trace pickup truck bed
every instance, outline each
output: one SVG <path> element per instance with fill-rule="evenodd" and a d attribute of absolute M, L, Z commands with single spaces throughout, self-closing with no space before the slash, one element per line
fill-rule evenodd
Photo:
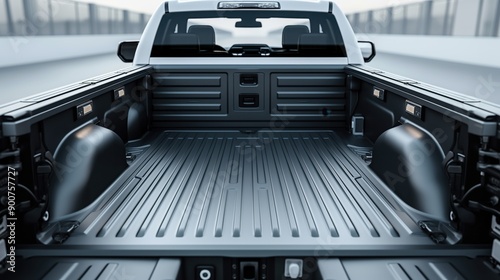
<path fill-rule="evenodd" d="M 372 59 L 376 51 L 370 42 L 358 42 L 346 17 L 334 3 L 325 0 L 265 2 L 168 1 L 158 7 L 139 42 L 123 42 L 117 51 L 122 61 L 133 61 L 135 66 L 1 106 L 0 171 L 5 178 L 0 185 L 0 203 L 8 207 L 0 212 L 0 249 L 7 258 L 0 266 L 13 279 L 261 279 L 477 279 L 499 279 L 500 247 L 500 153 L 499 106 L 362 65 Z M 277 26 L 265 26 L 276 19 Z"/>
<path fill-rule="evenodd" d="M 238 247 L 238 254 L 260 248 L 279 250 L 283 253 L 290 250 L 312 252 L 322 246 L 339 248 L 366 249 L 369 245 L 387 249 L 399 245 L 430 245 L 435 244 L 405 215 L 381 195 L 379 183 L 367 174 L 367 164 L 347 147 L 335 131 L 260 131 L 254 134 L 247 134 L 236 131 L 164 131 L 128 148 L 131 155 L 145 150 L 114 184 L 106 197 L 62 246 L 88 245 L 153 245 L 174 254 L 194 252 L 226 253 Z M 150 147 L 144 145 L 150 140 Z"/>
<path fill-rule="evenodd" d="M 326 279 L 344 270 L 329 268 L 354 264 L 343 271 L 352 279 L 367 279 L 358 275 L 357 264 L 373 263 L 373 268 L 395 275 L 414 275 L 392 261 L 410 258 L 408 262 L 425 262 L 430 256 L 442 258 L 432 271 L 424 273 L 429 280 L 444 272 L 459 273 L 467 279 L 475 271 L 491 269 L 478 258 L 491 255 L 491 244 L 483 241 L 454 243 L 453 231 L 445 232 L 450 240 L 437 245 L 418 225 L 423 221 L 436 222 L 431 215 L 408 204 L 422 200 L 429 201 L 443 193 L 440 188 L 427 188 L 432 182 L 447 187 L 436 179 L 415 185 L 410 181 L 428 174 L 411 173 L 402 188 L 407 192 L 426 188 L 425 194 L 404 200 L 376 172 L 376 163 L 386 164 L 389 171 L 398 168 L 385 151 L 393 152 L 402 137 L 425 153 L 420 144 L 431 144 L 432 149 L 449 151 L 453 146 L 453 125 L 443 115 L 459 118 L 464 124 L 461 135 L 483 134 L 491 123 L 464 114 L 468 111 L 482 112 L 473 103 L 461 102 L 419 85 L 407 85 L 404 80 L 363 67 L 311 67 L 300 68 L 239 66 L 232 70 L 226 65 L 216 69 L 200 67 L 188 72 L 180 67 L 161 68 L 137 67 L 77 85 L 77 90 L 44 93 L 29 100 L 4 107 L 5 131 L 13 134 L 38 128 L 18 139 L 25 148 L 43 131 L 43 147 L 27 151 L 43 172 L 48 164 L 37 158 L 42 152 L 55 168 L 50 178 L 49 221 L 35 236 L 41 244 L 28 241 L 18 246 L 19 267 L 32 267 L 31 263 L 39 263 L 43 268 L 12 279 L 63 278 L 56 275 L 76 275 L 88 269 L 89 278 L 103 269 L 102 275 L 121 273 L 122 257 L 142 267 L 145 276 L 139 279 L 155 278 L 158 269 L 168 268 L 179 279 L 194 279 L 198 268 L 211 265 L 216 271 L 219 280 L 258 263 L 268 266 L 267 279 L 281 279 L 286 259 L 315 259 L 316 279 Z M 364 117 L 364 136 L 353 135 L 348 128 L 351 116 L 357 114 Z M 409 100 L 418 100 L 426 112 L 423 119 L 414 118 L 404 110 Z M 426 141 L 426 131 L 436 131 L 438 127 L 449 136 L 438 143 Z M 254 95 L 255 107 L 239 107 L 240 95 Z M 80 118 L 75 113 L 89 101 L 93 101 L 92 113 Z M 441 167 L 442 158 L 427 157 L 424 165 Z M 243 74 L 252 74 L 258 85 L 241 83 Z M 374 88 L 386 90 L 384 100 L 374 97 Z M 397 149 L 397 160 L 414 155 Z M 60 258 L 73 258 L 76 262 L 57 264 Z M 474 159 L 475 150 L 471 149 L 467 157 Z M 76 193 L 66 196 L 67 186 Z M 123 90 L 126 95 L 119 99 L 116 94 Z M 452 104 L 442 108 L 444 98 Z M 461 264 L 468 256 L 475 261 Z M 26 171 L 21 181 L 29 182 Z M 469 138 L 460 139 L 465 147 Z M 438 233 L 447 225 L 441 224 Z"/>

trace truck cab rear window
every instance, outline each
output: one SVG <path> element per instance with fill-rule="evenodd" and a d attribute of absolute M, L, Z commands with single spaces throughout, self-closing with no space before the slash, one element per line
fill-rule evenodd
<path fill-rule="evenodd" d="M 329 13 L 285 11 L 232 11 L 210 12 L 206 11 L 190 12 L 166 13 L 163 17 L 157 32 L 151 54 L 152 57 L 172 57 L 185 56 L 189 57 L 210 56 L 217 56 L 240 57 L 245 56 L 268 57 L 346 57 L 346 51 L 338 25 L 333 15 Z"/>

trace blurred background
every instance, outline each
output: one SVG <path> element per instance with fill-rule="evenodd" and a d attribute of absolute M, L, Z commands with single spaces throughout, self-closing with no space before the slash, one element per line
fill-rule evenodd
<path fill-rule="evenodd" d="M 370 40 L 376 44 L 378 55 L 368 66 L 448 89 L 500 104 L 500 1 L 496 0 L 335 0 L 337 4 L 347 15 L 359 40 Z M 151 15 L 162 0 L 0 0 L 0 85 L 6 94 L 0 95 L 0 104 L 123 68 L 129 67 L 116 57 L 116 47 L 121 40 L 138 40 Z"/>

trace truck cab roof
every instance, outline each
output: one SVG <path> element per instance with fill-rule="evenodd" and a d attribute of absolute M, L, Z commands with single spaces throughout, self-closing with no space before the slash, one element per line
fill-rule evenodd
<path fill-rule="evenodd" d="M 213 0 L 175 0 L 171 1 L 165 1 L 164 5 L 167 12 L 205 11 L 211 11 L 225 9 L 276 9 L 290 11 L 303 11 L 328 12 L 335 6 L 332 1 L 322 0 L 307 0 L 291 1 L 287 0 L 283 1 L 254 1 L 240 0 L 235 1 Z"/>

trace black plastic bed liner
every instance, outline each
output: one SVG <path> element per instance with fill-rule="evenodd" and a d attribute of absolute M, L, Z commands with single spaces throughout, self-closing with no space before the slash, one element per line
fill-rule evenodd
<path fill-rule="evenodd" d="M 365 163 L 350 151 L 334 131 L 262 131 L 256 134 L 246 134 L 236 131 L 166 131 L 159 134 L 151 145 L 111 187 L 112 191 L 88 217 L 62 246 L 78 245 L 129 248 L 139 245 L 148 250 L 168 251 L 178 255 L 200 254 L 204 250 L 218 255 L 258 250 L 285 255 L 289 252 L 316 252 L 326 250 L 407 250 L 423 245 L 428 248 L 434 244 L 403 211 L 388 202 L 377 189 L 379 182 L 367 175 L 368 169 Z"/>

